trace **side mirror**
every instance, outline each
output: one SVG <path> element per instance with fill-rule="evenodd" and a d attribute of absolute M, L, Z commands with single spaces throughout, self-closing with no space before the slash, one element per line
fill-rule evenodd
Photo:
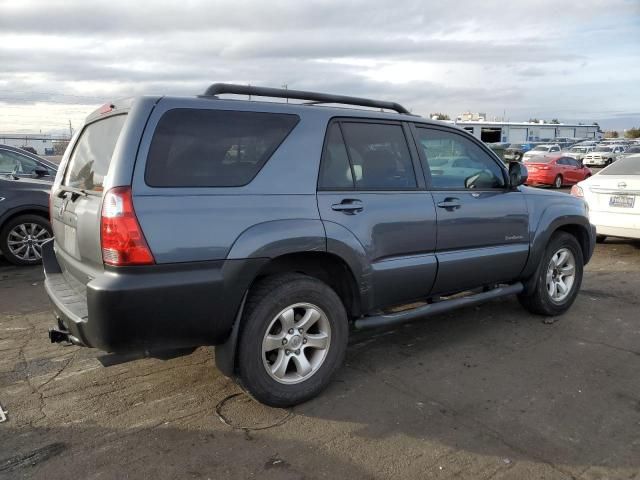
<path fill-rule="evenodd" d="M 528 178 L 528 171 L 526 167 L 523 163 L 517 162 L 509 162 L 509 179 L 510 187 L 514 188 L 519 186 L 525 184 Z"/>
<path fill-rule="evenodd" d="M 37 165 L 34 170 L 34 174 L 36 177 L 40 177 L 48 175 L 49 173 L 48 169 L 40 165 Z"/>

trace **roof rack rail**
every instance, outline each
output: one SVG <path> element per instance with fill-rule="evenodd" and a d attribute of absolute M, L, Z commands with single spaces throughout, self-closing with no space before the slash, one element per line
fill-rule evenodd
<path fill-rule="evenodd" d="M 222 83 L 215 83 L 207 88 L 203 96 L 214 96 L 220 94 L 255 95 L 256 96 L 307 100 L 318 103 L 330 103 L 371 107 L 392 110 L 402 114 L 411 114 L 408 110 L 400 104 L 393 102 L 381 101 L 363 98 L 295 90 L 261 87 Z"/>

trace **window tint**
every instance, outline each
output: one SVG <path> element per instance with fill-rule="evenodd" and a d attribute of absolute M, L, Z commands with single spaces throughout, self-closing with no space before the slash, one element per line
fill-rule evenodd
<path fill-rule="evenodd" d="M 412 163 L 405 136 L 402 127 L 398 125 L 367 123 L 352 123 L 346 122 L 341 124 L 350 160 L 352 165 L 356 188 L 362 190 L 399 190 L 414 189 L 417 185 Z"/>
<path fill-rule="evenodd" d="M 249 183 L 292 130 L 299 120 L 297 115 L 196 109 L 173 109 L 164 114 L 157 126 L 151 144 L 147 160 L 145 178 L 148 185 L 160 187 L 226 187 L 241 186 Z"/>
<path fill-rule="evenodd" d="M 63 184 L 69 186 L 82 189 L 97 191 L 101 191 L 103 187 L 103 181 L 107 174 L 115 146 L 127 115 L 117 115 L 89 124 L 84 130 L 80 136 L 69 161 L 65 174 Z"/>
<path fill-rule="evenodd" d="M 423 148 L 427 161 L 427 167 L 430 172 L 432 187 L 438 189 L 470 189 L 503 188 L 505 184 L 503 172 L 494 159 L 485 152 L 477 145 L 461 135 L 440 130 L 421 128 L 416 128 L 418 145 Z"/>
<path fill-rule="evenodd" d="M 0 150 L 0 173 L 32 174 L 34 173 L 35 169 L 39 164 L 38 162 L 28 157 L 12 152 L 5 150 Z"/>
<path fill-rule="evenodd" d="M 319 180 L 319 189 L 325 189 L 332 190 L 353 189 L 354 186 L 352 173 L 349 162 L 347 152 L 338 123 L 332 123 L 328 129 L 327 136 Z"/>

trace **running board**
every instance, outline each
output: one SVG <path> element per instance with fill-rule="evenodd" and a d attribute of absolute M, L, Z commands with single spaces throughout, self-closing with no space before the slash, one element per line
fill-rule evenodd
<path fill-rule="evenodd" d="M 411 310 L 395 313 L 364 317 L 355 321 L 354 326 L 358 329 L 365 329 L 396 325 L 416 320 L 462 307 L 475 305 L 490 300 L 510 295 L 517 294 L 523 291 L 524 287 L 522 283 L 519 282 L 515 284 L 499 287 L 488 291 L 479 293 L 465 297 L 455 298 L 425 305 Z"/>

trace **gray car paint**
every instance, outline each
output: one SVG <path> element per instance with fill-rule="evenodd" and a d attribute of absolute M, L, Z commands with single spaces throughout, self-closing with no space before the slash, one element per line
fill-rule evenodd
<path fill-rule="evenodd" d="M 419 170 L 419 189 L 407 192 L 315 192 L 326 127 L 334 117 L 389 120 L 433 126 L 459 133 L 454 127 L 412 116 L 372 111 L 291 104 L 198 98 L 143 97 L 120 104 L 106 114 L 96 112 L 89 117 L 88 123 L 113 114 L 128 113 L 105 183 L 104 189 L 131 184 L 137 216 L 157 264 L 174 264 L 215 260 L 270 259 L 290 253 L 325 252 L 341 259 L 349 267 L 356 284 L 363 315 L 383 307 L 435 294 L 461 290 L 500 281 L 512 282 L 528 278 L 535 272 L 546 243 L 555 229 L 568 224 L 584 228 L 588 239 L 590 226 L 583 201 L 566 195 L 520 187 L 496 192 L 445 192 L 428 190 Z M 298 114 L 300 122 L 249 185 L 230 188 L 159 188 L 147 186 L 144 179 L 146 159 L 155 127 L 164 113 L 174 108 L 214 109 Z M 105 272 L 101 261 L 99 222 L 102 195 L 81 196 L 63 216 L 54 213 L 56 253 L 70 274 L 82 285 Z M 331 205 L 345 198 L 357 198 L 366 205 L 362 213 L 350 216 L 331 210 Z M 77 226 L 78 256 L 61 251 L 59 244 L 64 240 L 64 225 Z M 453 214 L 436 207 L 437 202 L 453 194 L 463 198 L 463 208 Z M 58 188 L 76 136 L 68 149 L 53 188 Z M 233 314 L 219 319 L 231 328 Z M 491 151 L 468 135 L 490 156 Z M 54 212 L 62 204 L 56 196 Z M 231 305 L 228 312 L 235 312 L 239 305 Z M 415 145 L 410 145 L 412 156 L 416 157 Z"/>

